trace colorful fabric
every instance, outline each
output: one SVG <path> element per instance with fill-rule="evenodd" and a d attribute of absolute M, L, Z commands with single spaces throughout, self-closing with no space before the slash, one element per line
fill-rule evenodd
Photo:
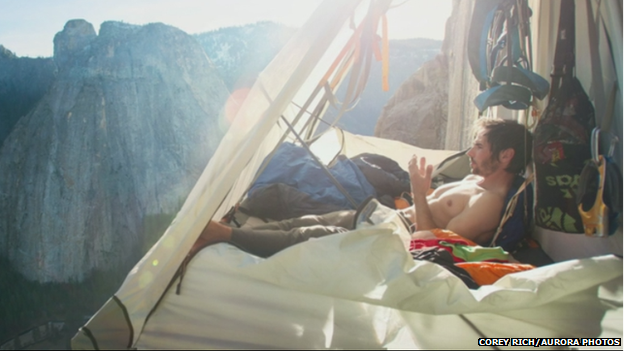
<path fill-rule="evenodd" d="M 455 262 L 509 262 L 509 254 L 500 247 L 482 247 L 471 241 L 451 231 L 443 229 L 434 229 L 430 231 L 437 237 L 434 239 L 413 239 L 410 243 L 410 251 L 423 249 L 430 247 L 435 247 L 443 249 L 450 252 Z"/>
<path fill-rule="evenodd" d="M 474 243 L 474 242 L 459 235 L 449 230 L 445 229 L 432 229 L 431 231 L 437 238 L 442 239 L 460 239 L 466 242 L 467 244 L 465 245 L 474 246 L 478 246 L 478 244 Z"/>
<path fill-rule="evenodd" d="M 469 245 L 465 240 L 461 239 L 413 239 L 410 243 L 410 251 L 415 249 L 419 249 L 427 247 L 440 247 L 445 248 L 440 245 L 440 241 L 445 241 L 450 243 L 469 246 Z M 447 250 L 451 252 L 453 250 Z"/>
<path fill-rule="evenodd" d="M 457 262 L 509 262 L 509 254 L 500 247 L 491 247 L 469 246 L 464 244 L 452 242 L 448 239 L 445 240 L 440 240 L 439 243 L 442 246 L 448 247 L 452 249 L 452 253 L 454 257 L 458 258 Z"/>
<path fill-rule="evenodd" d="M 509 263 L 483 262 L 463 262 L 454 264 L 469 273 L 473 280 L 480 285 L 489 285 L 493 284 L 502 277 L 508 274 L 530 270 L 535 268 L 534 266 L 529 264 Z"/>

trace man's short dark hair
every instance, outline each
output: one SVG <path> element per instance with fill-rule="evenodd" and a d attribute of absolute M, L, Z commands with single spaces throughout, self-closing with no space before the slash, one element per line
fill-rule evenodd
<path fill-rule="evenodd" d="M 474 136 L 482 129 L 486 130 L 485 136 L 491 147 L 492 155 L 492 160 L 498 160 L 500 152 L 510 148 L 514 150 L 514 156 L 505 171 L 515 174 L 523 173 L 532 158 L 533 137 L 530 132 L 522 125 L 512 120 L 492 119 L 480 118 L 475 122 Z"/>

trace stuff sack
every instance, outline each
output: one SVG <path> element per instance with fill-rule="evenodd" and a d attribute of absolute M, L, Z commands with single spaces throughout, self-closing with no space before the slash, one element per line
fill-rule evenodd
<path fill-rule="evenodd" d="M 570 233 L 584 233 L 583 223 L 579 213 L 576 201 L 576 195 L 582 170 L 587 162 L 591 159 L 590 140 L 590 134 L 595 125 L 594 108 L 588 97 L 577 78 L 568 76 L 563 79 L 562 85 L 550 102 L 543 114 L 535 130 L 534 149 L 536 187 L 535 224 L 543 228 Z"/>
<path fill-rule="evenodd" d="M 535 224 L 540 227 L 556 231 L 571 233 L 584 233 L 583 223 L 576 202 L 576 197 L 580 176 L 585 164 L 591 160 L 590 135 L 595 126 L 594 108 L 578 79 L 574 76 L 575 56 L 575 6 L 570 6 L 570 2 L 561 1 L 559 28 L 554 60 L 549 103 L 537 124 L 534 135 L 534 154 L 536 191 Z"/>

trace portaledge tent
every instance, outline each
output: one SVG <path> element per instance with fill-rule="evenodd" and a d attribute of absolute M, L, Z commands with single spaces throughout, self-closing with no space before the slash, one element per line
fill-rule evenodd
<path fill-rule="evenodd" d="M 347 105 L 358 90 L 358 76 L 366 76 L 367 62 L 374 52 L 373 37 L 390 1 L 328 0 L 322 3 L 300 30 L 261 74 L 240 109 L 229 130 L 176 217 L 162 237 L 132 270 L 116 293 L 87 323 L 72 340 L 72 349 L 285 348 L 477 348 L 477 338 L 485 337 L 622 337 L 622 260 L 611 255 L 569 260 L 504 277 L 492 285 L 470 290 L 457 278 L 433 263 L 414 261 L 404 247 L 402 230 L 390 222 L 296 245 L 267 259 L 258 258 L 227 244 L 217 244 L 202 250 L 188 265 L 183 279 L 174 278 L 186 255 L 208 220 L 220 218 L 241 198 L 265 158 L 282 140 L 293 140 L 286 121 L 303 135 L 311 135 L 304 126 L 311 115 L 322 115 L 326 100 L 344 76 L 343 71 L 352 65 L 355 70 L 345 100 Z M 355 136 L 345 133 L 341 140 L 343 152 L 351 155 L 370 150 L 396 158 L 403 163 L 412 153 L 419 153 L 439 161 L 450 152 L 413 149 L 397 142 Z M 619 23 L 608 22 L 620 36 L 615 46 L 621 58 L 621 4 L 603 0 L 606 12 L 619 7 Z M 538 17 L 533 23 L 545 21 L 541 31 L 532 31 L 536 36 L 556 30 L 556 19 Z M 531 4 L 538 16 L 547 12 L 544 8 L 558 9 L 558 1 Z M 536 38 L 535 58 L 550 50 Z M 621 89 L 621 60 L 616 70 Z M 618 114 L 621 136 L 621 96 Z"/>

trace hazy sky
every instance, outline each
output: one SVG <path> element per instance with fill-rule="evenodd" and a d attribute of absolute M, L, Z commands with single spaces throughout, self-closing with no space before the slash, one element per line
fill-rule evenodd
<path fill-rule="evenodd" d="M 190 34 L 205 32 L 224 27 L 247 24 L 267 20 L 277 22 L 294 27 L 301 26 L 322 0 L 0 0 L 0 43 L 19 56 L 42 57 L 53 56 L 53 35 L 62 30 L 67 20 L 80 18 L 89 21 L 98 32 L 102 21 L 115 20 L 133 24 L 144 24 L 154 22 L 160 22 L 174 26 Z M 391 39 L 399 39 L 421 37 L 437 39 L 443 39 L 445 22 L 451 12 L 451 0 L 394 0 L 398 7 L 391 9 L 388 13 L 389 34 Z"/>

